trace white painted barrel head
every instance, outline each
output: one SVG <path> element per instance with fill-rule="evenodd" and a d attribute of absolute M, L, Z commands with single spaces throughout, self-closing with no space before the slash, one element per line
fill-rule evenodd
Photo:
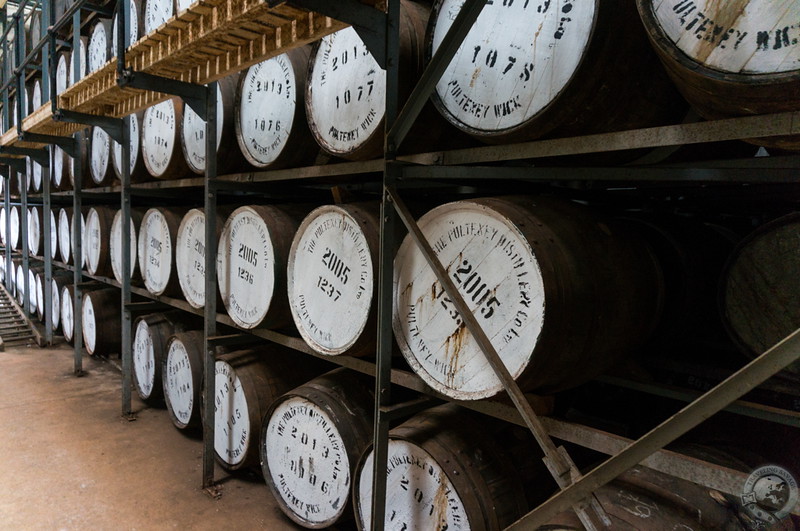
<path fill-rule="evenodd" d="M 742 74 L 776 74 L 800 69 L 800 4 L 795 0 L 748 0 L 737 2 L 717 2 L 713 0 L 670 0 L 656 1 L 651 0 L 642 3 L 651 11 L 658 25 L 671 43 L 692 60 L 709 68 L 727 73 Z"/>
<path fill-rule="evenodd" d="M 520 126 L 546 108 L 568 85 L 584 56 L 587 43 L 591 35 L 597 2 L 590 0 L 557 2 L 495 2 L 486 6 L 437 84 L 433 101 L 450 122 L 466 132 L 480 136 L 508 132 Z M 464 0 L 438 0 L 434 7 L 430 54 L 435 52 L 464 4 Z"/>
<path fill-rule="evenodd" d="M 57 62 L 56 75 L 56 93 L 59 95 L 65 91 L 68 85 L 70 79 L 69 75 L 71 55 L 67 53 L 60 54 Z"/>
<path fill-rule="evenodd" d="M 54 146 L 53 165 L 51 178 L 53 184 L 56 189 L 61 189 L 65 181 L 66 174 L 64 164 L 66 154 L 60 146 Z"/>
<path fill-rule="evenodd" d="M 193 308 L 202 308 L 206 304 L 205 299 L 205 215 L 202 209 L 191 209 L 183 218 L 177 233 L 176 254 L 176 268 L 181 289 L 186 300 Z"/>
<path fill-rule="evenodd" d="M 274 271 L 275 254 L 269 230 L 264 220 L 253 207 L 245 206 L 237 209 L 231 214 L 224 225 L 218 248 L 217 261 L 218 284 L 223 302 L 229 315 L 238 326 L 248 329 L 258 326 L 267 314 L 276 290 Z"/>
<path fill-rule="evenodd" d="M 153 106 L 147 108 L 144 114 L 142 129 L 142 154 L 148 172 L 154 177 L 162 177 L 169 167 L 172 157 L 176 154 L 175 150 L 177 138 L 175 103 L 170 99 Z"/>
<path fill-rule="evenodd" d="M 10 210 L 10 222 L 9 220 L 10 228 L 10 247 L 13 249 L 18 249 L 20 236 L 20 223 L 19 210 L 17 206 L 12 206 Z"/>
<path fill-rule="evenodd" d="M 56 217 L 55 211 L 51 209 L 50 212 L 50 241 L 51 259 L 54 260 L 58 257 L 58 237 Z"/>
<path fill-rule="evenodd" d="M 350 27 L 324 37 L 321 41 L 310 66 L 306 100 L 308 119 L 313 135 L 321 147 L 329 154 L 346 158 L 364 145 L 382 126 L 386 84 L 385 71 L 381 69 L 354 29 Z"/>
<path fill-rule="evenodd" d="M 63 334 L 66 341 L 71 342 L 73 338 L 74 330 L 73 299 L 66 285 L 62 290 L 60 299 L 61 305 L 61 321 Z"/>
<path fill-rule="evenodd" d="M 145 0 L 144 9 L 144 34 L 149 34 L 158 28 L 175 15 L 175 0 Z"/>
<path fill-rule="evenodd" d="M 206 122 L 188 105 L 184 105 L 183 122 L 181 130 L 182 148 L 185 157 L 190 169 L 194 172 L 200 174 L 205 173 L 206 159 L 206 151 L 205 138 Z M 224 105 L 222 92 L 218 82 L 217 87 L 217 104 L 216 108 L 217 144 L 218 150 L 222 139 L 224 120 L 231 118 L 224 115 Z"/>
<path fill-rule="evenodd" d="M 70 259 L 71 253 L 70 217 L 70 216 L 66 209 L 62 208 L 59 212 L 58 235 L 58 241 L 59 255 L 64 263 L 68 263 Z"/>
<path fill-rule="evenodd" d="M 153 391 L 155 383 L 155 356 L 153 342 L 153 338 L 150 332 L 150 327 L 146 319 L 139 319 L 134 334 L 132 349 L 132 360 L 135 376 L 134 380 L 139 396 L 143 399 L 148 399 Z"/>
<path fill-rule="evenodd" d="M 52 303 L 52 325 L 54 330 L 60 326 L 60 308 L 61 310 L 60 292 L 58 284 L 55 279 L 51 279 L 51 283 Z"/>
<path fill-rule="evenodd" d="M 101 268 L 100 259 L 103 252 L 103 247 L 109 244 L 109 235 L 101 225 L 102 219 L 97 209 L 92 207 L 87 214 L 86 219 L 85 236 L 83 242 L 85 261 L 85 266 L 90 274 L 96 275 Z"/>
<path fill-rule="evenodd" d="M 16 283 L 17 299 L 20 304 L 23 304 L 26 290 L 26 285 L 24 271 L 23 266 L 20 264 L 17 268 L 16 278 L 15 283 Z"/>
<path fill-rule="evenodd" d="M 135 112 L 134 114 L 129 115 L 129 134 L 130 144 L 129 148 L 130 156 L 129 173 L 133 173 L 140 155 L 140 145 L 141 141 L 139 131 L 140 128 L 138 116 Z M 122 172 L 122 144 L 112 140 L 113 145 L 112 154 L 112 159 L 114 170 L 117 176 L 121 178 Z"/>
<path fill-rule="evenodd" d="M 127 18 L 129 25 L 128 45 L 130 46 L 138 41 L 140 33 L 139 20 L 139 9 L 138 4 L 139 0 L 129 0 L 129 12 Z M 112 30 L 112 57 L 116 56 L 118 33 L 119 15 L 115 14 L 114 16 Z"/>
<path fill-rule="evenodd" d="M 89 354 L 94 354 L 97 344 L 98 325 L 96 311 L 91 297 L 85 295 L 82 299 L 82 329 L 84 346 Z"/>
<path fill-rule="evenodd" d="M 43 254 L 42 250 L 40 248 L 42 240 L 42 228 L 40 224 L 39 207 L 33 206 L 31 209 L 31 214 L 28 220 L 28 232 L 27 236 L 28 240 L 29 254 L 37 256 Z"/>
<path fill-rule="evenodd" d="M 272 484 L 284 503 L 306 526 L 315 528 L 334 523 L 346 508 L 351 486 L 350 472 L 351 468 L 344 441 L 336 426 L 335 422 L 326 411 L 307 399 L 299 396 L 290 396 L 281 401 L 276 407 L 268 422 L 261 454 L 266 460 Z"/>
<path fill-rule="evenodd" d="M 172 273 L 173 245 L 167 220 L 161 211 L 155 208 L 150 208 L 143 217 L 138 239 L 138 257 L 141 273 L 146 287 L 152 294 L 161 295 L 167 287 Z"/>
<path fill-rule="evenodd" d="M 177 6 L 177 12 L 179 13 L 184 11 L 190 7 L 193 4 L 197 2 L 197 0 L 176 0 Z"/>
<path fill-rule="evenodd" d="M 85 258 L 86 246 L 82 244 L 85 240 L 85 215 L 81 212 L 79 217 L 80 221 L 80 229 L 81 255 L 80 254 L 81 262 L 81 267 L 85 266 Z M 75 213 L 73 210 L 70 222 L 68 240 L 72 249 L 71 253 L 73 261 L 77 264 L 78 255 L 75 251 L 74 247 L 72 247 L 72 241 L 73 227 L 76 221 Z"/>
<path fill-rule="evenodd" d="M 42 191 L 42 173 L 43 167 L 37 162 L 31 160 L 31 171 L 30 190 L 37 193 Z"/>
<path fill-rule="evenodd" d="M 295 109 L 297 105 L 297 81 L 293 65 L 287 54 L 283 54 L 251 66 L 245 73 L 238 88 L 239 105 L 236 110 L 236 128 L 239 145 L 246 159 L 256 167 L 263 168 L 275 162 L 285 149 L 294 126 Z"/>
<path fill-rule="evenodd" d="M 93 27 L 90 35 L 87 53 L 88 73 L 92 73 L 100 69 L 109 61 L 110 57 L 109 53 L 111 45 L 110 36 L 111 23 L 106 20 L 98 20 Z"/>
<path fill-rule="evenodd" d="M 87 74 L 87 48 L 85 39 L 81 38 L 79 46 L 79 69 L 77 72 L 74 67 L 74 58 L 70 56 L 70 62 L 68 71 L 69 73 L 69 86 L 74 85 L 79 79 L 83 79 Z M 79 71 L 80 76 L 76 76 Z"/>
<path fill-rule="evenodd" d="M 111 142 L 110 136 L 100 127 L 92 127 L 92 136 L 90 144 L 90 174 L 92 179 L 95 184 L 102 184 L 106 181 L 109 169 L 109 165 Z"/>
<path fill-rule="evenodd" d="M 388 444 L 387 475 L 387 491 L 385 528 L 390 529 L 434 529 L 467 530 L 471 528 L 465 505 L 443 466 L 421 447 L 407 440 L 390 438 Z M 371 509 L 374 451 L 369 451 L 360 468 L 356 502 L 356 515 L 362 529 L 372 529 Z"/>
<path fill-rule="evenodd" d="M 28 296 L 30 303 L 31 312 L 35 313 L 38 307 L 37 302 L 38 300 L 36 290 L 36 272 L 32 269 L 29 268 L 28 275 L 28 283 L 26 287 L 26 292 Z"/>
<path fill-rule="evenodd" d="M 4 247 L 6 244 L 6 211 L 5 207 L 0 207 L 0 244 Z M 2 260 L 0 260 L 0 267 L 5 267 L 5 253 L 2 257 Z M 0 183 L 5 182 L 5 179 L 0 178 Z"/>
<path fill-rule="evenodd" d="M 316 351 L 329 355 L 341 354 L 354 345 L 365 329 L 372 307 L 374 275 L 371 250 L 367 238 L 357 220 L 345 209 L 334 205 L 321 207 L 311 212 L 302 222 L 294 239 L 289 256 L 288 271 L 288 294 L 293 319 L 303 339 Z"/>
<path fill-rule="evenodd" d="M 121 283 L 123 278 L 122 273 L 122 213 L 119 209 L 115 214 L 114 218 L 112 222 L 110 245 L 110 253 L 113 273 L 116 280 Z M 136 269 L 137 263 L 137 234 L 135 224 L 131 217 L 130 230 L 130 259 L 131 263 L 130 270 L 130 277 L 132 278 Z"/>
<path fill-rule="evenodd" d="M 35 307 L 36 313 L 42 313 L 44 309 L 44 273 L 39 274 L 34 274 L 34 287 L 35 285 L 34 294 L 35 294 L 34 303 L 32 303 L 32 311 Z"/>
<path fill-rule="evenodd" d="M 543 278 L 537 259 L 521 231 L 512 221 L 493 209 L 468 201 L 440 205 L 420 218 L 419 226 L 513 377 L 517 378 L 527 366 L 542 329 L 545 309 Z M 460 315 L 411 238 L 406 236 L 395 258 L 393 329 L 402 353 L 414 371 L 435 390 L 456 399 L 473 400 L 492 396 L 502 391 L 503 387 L 473 337 L 467 330 Z"/>
<path fill-rule="evenodd" d="M 244 459 L 253 436 L 250 424 L 249 409 L 242 384 L 235 370 L 226 360 L 216 360 L 215 365 L 215 391 L 214 395 L 215 407 L 215 429 L 214 446 L 216 455 L 222 462 L 234 467 L 240 464 Z"/>
<path fill-rule="evenodd" d="M 180 429 L 185 429 L 190 425 L 195 408 L 199 408 L 201 404 L 195 404 L 194 380 L 192 374 L 192 362 L 186 346 L 179 338 L 173 337 L 170 341 L 162 375 L 163 380 L 165 400 L 174 424 Z"/>
<path fill-rule="evenodd" d="M 42 89 L 40 80 L 36 79 L 34 82 L 32 94 L 31 99 L 32 107 L 32 111 L 39 109 L 42 105 Z"/>

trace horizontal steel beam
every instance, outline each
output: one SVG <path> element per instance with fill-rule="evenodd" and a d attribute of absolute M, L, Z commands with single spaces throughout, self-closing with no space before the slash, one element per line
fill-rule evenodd
<path fill-rule="evenodd" d="M 207 121 L 206 101 L 209 91 L 208 86 L 195 84 L 154 75 L 148 73 L 135 71 L 129 68 L 125 68 L 118 72 L 117 84 L 121 87 L 127 87 L 173 95 L 182 98 L 202 120 Z"/>
<path fill-rule="evenodd" d="M 99 127 L 105 131 L 113 139 L 119 143 L 123 142 L 122 131 L 122 119 L 73 111 L 64 109 L 58 109 L 53 112 L 53 120 L 57 122 L 66 122 Z"/>

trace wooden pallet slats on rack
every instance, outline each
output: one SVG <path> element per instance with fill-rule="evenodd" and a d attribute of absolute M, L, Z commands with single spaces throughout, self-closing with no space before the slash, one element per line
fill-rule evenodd
<path fill-rule="evenodd" d="M 313 12 L 284 5 L 271 8 L 261 0 L 201 0 L 134 44 L 126 53 L 126 66 L 135 71 L 196 84 L 206 84 L 291 49 L 312 42 L 347 26 L 347 24 Z M 118 87 L 116 60 L 112 60 L 102 68 L 62 93 L 59 98 L 59 107 L 70 110 L 114 117 L 122 117 L 165 100 L 168 96 L 161 93 Z"/>

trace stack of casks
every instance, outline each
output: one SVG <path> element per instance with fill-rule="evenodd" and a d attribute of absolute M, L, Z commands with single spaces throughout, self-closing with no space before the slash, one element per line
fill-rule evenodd
<path fill-rule="evenodd" d="M 559 198 L 514 196 L 472 199 L 437 206 L 419 218 L 420 228 L 515 379 L 526 390 L 549 394 L 574 387 L 601 373 L 657 337 L 691 328 L 688 315 L 715 311 L 715 294 L 691 292 L 695 287 L 722 282 L 724 317 L 733 336 L 757 354 L 798 326 L 796 271 L 796 215 L 772 222 L 701 266 L 703 243 L 690 242 L 674 220 L 623 219 Z M 181 296 L 197 309 L 217 295 L 234 324 L 241 329 L 294 327 L 311 349 L 322 355 L 374 356 L 379 212 L 377 202 L 320 206 L 253 204 L 218 212 L 218 293 L 205 294 L 205 213 L 198 209 L 150 208 L 132 214 L 132 271 L 153 295 Z M 433 104 L 449 123 L 481 142 L 498 143 L 666 124 L 684 105 L 654 59 L 643 32 L 611 32 L 611 24 L 637 27 L 637 11 L 607 2 L 592 4 L 508 3 L 489 5 L 437 86 Z M 360 527 L 370 526 L 372 382 L 343 369 L 311 379 L 306 357 L 274 346 L 217 354 L 215 398 L 217 459 L 230 471 L 258 465 L 285 513 L 306 527 L 329 526 L 354 511 Z M 221 171 L 238 171 L 246 163 L 260 169 L 290 167 L 319 160 L 315 144 L 331 157 L 355 160 L 377 157 L 382 151 L 384 77 L 353 29 L 324 38 L 313 50 L 302 48 L 262 63 L 219 83 L 217 129 Z M 420 414 L 392 430 L 389 455 L 389 520 L 414 527 L 505 527 L 530 505 L 508 449 L 498 448 L 478 419 L 449 407 Z M 456 399 L 474 401 L 503 391 L 460 315 L 410 237 L 396 250 L 392 323 L 399 348 L 411 368 L 436 391 Z M 137 393 L 147 403 L 165 403 L 176 428 L 200 428 L 203 339 L 200 324 L 180 312 L 141 316 L 134 325 L 134 371 Z M 204 126 L 195 113 L 175 98 L 146 110 L 131 126 L 131 177 L 180 178 L 203 173 L 205 166 Z M 423 7 L 404 2 L 402 78 L 411 80 L 440 43 L 462 2 L 437 0 L 430 22 Z M 83 239 L 91 274 L 120 278 L 120 212 L 85 211 L 88 237 Z M 673 1 L 655 9 L 640 0 L 640 10 L 657 48 L 681 43 L 679 28 L 700 27 Z M 95 130 L 90 147 L 92 179 L 98 186 L 109 182 L 107 139 Z M 698 53 L 709 66 L 731 70 L 713 55 L 747 42 L 733 27 L 712 54 Z M 755 312 L 785 317 L 764 332 L 744 329 Z M 434 118 L 409 138 L 427 146 L 441 128 Z M 796 65 L 785 60 L 772 74 L 796 86 Z M 658 48 L 672 78 L 681 81 L 680 60 Z M 145 29 L 156 27 L 171 15 L 146 7 Z M 689 82 L 679 87 L 695 108 L 704 108 Z M 710 117 L 744 115 L 748 109 L 705 110 Z M 735 74 L 747 77 L 768 67 L 742 65 Z M 101 302 L 100 289 L 83 317 L 95 315 Z M 768 296 L 777 286 L 788 287 L 785 301 Z M 67 235 L 73 214 L 64 210 Z"/>

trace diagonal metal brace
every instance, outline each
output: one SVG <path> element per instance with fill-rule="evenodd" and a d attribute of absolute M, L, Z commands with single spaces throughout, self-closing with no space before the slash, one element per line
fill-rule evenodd
<path fill-rule="evenodd" d="M 125 68 L 118 72 L 117 84 L 121 87 L 127 87 L 163 93 L 178 96 L 195 111 L 202 120 L 206 121 L 206 99 L 208 95 L 208 86 L 200 85 L 158 76 L 142 72 L 134 71 L 130 68 Z"/>
<path fill-rule="evenodd" d="M 385 191 L 387 200 L 392 203 L 398 215 L 408 229 L 410 235 L 420 250 L 462 318 L 464 324 L 479 346 L 500 381 L 545 455 L 543 460 L 561 489 L 566 489 L 581 475 L 565 450 L 555 445 L 533 408 L 513 378 L 483 329 L 466 303 L 411 214 L 394 187 L 386 186 Z M 589 493 L 584 497 L 575 500 L 570 504 L 583 525 L 590 531 L 609 526 L 611 522 L 594 496 Z M 589 507 L 593 509 L 593 513 L 589 511 Z"/>
<path fill-rule="evenodd" d="M 378 9 L 364 4 L 356 0 L 338 0 L 334 2 L 327 0 L 291 0 L 287 2 L 294 6 L 310 10 L 352 25 L 371 53 L 376 61 L 382 69 L 386 69 L 385 59 L 386 55 L 386 42 L 384 30 L 386 26 L 386 14 Z M 271 8 L 286 3 L 286 0 L 267 0 L 267 5 Z"/>
<path fill-rule="evenodd" d="M 76 155 L 76 144 L 74 138 L 70 137 L 64 137 L 52 135 L 47 135 L 20 131 L 18 138 L 20 141 L 27 142 L 39 143 L 56 145 L 66 152 L 68 156 L 75 157 Z"/>
<path fill-rule="evenodd" d="M 30 157 L 33 160 L 40 164 L 48 164 L 48 155 L 46 150 L 37 148 L 27 148 L 11 146 L 0 146 L 0 153 L 4 153 L 10 155 L 14 155 Z"/>
<path fill-rule="evenodd" d="M 487 3 L 487 0 L 466 0 L 425 70 L 388 134 L 387 143 L 389 151 L 395 152 L 402 142 L 442 76 Z"/>
<path fill-rule="evenodd" d="M 63 109 L 57 109 L 53 114 L 53 120 L 57 122 L 67 122 L 99 127 L 105 131 L 114 141 L 121 144 L 123 141 L 122 130 L 123 132 L 123 124 L 122 119 L 85 113 Z"/>
<path fill-rule="evenodd" d="M 579 499 L 601 487 L 698 425 L 703 421 L 752 390 L 777 373 L 800 359 L 800 328 L 793 333 L 667 420 L 578 480 L 574 484 L 558 493 L 508 528 L 516 530 L 535 529 L 544 524 L 552 517 L 566 510 L 574 499 Z"/>

